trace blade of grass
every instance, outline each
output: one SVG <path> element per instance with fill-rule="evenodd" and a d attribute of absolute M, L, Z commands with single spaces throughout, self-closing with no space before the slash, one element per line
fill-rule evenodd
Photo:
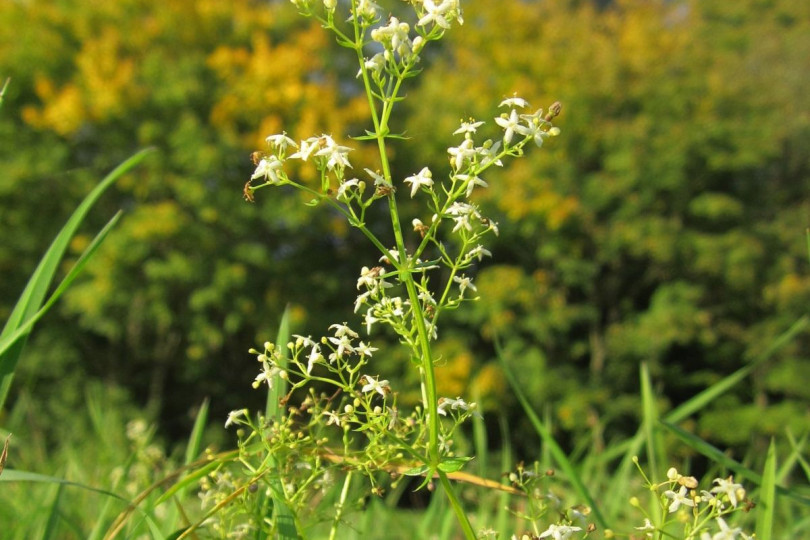
<path fill-rule="evenodd" d="M 287 382 L 282 379 L 278 379 L 268 390 L 265 414 L 267 419 L 272 419 L 280 421 L 284 413 L 284 408 L 280 405 L 281 399 L 287 394 Z M 290 335 L 289 324 L 289 306 L 284 311 L 280 322 L 275 345 L 281 353 L 281 357 L 279 361 L 279 368 L 286 369 L 288 360 L 286 344 L 289 340 Z"/>
<path fill-rule="evenodd" d="M 75 279 L 97 250 L 120 219 L 122 212 L 118 211 L 96 236 L 77 261 L 60 284 L 41 308 L 15 329 L 5 333 L 0 341 L 0 373 L 12 372 L 16 364 L 11 364 L 13 350 L 15 346 L 22 348 L 22 343 L 34 325 L 53 305 Z"/>
<path fill-rule="evenodd" d="M 33 317 L 40 318 L 44 313 L 38 313 L 60 262 L 74 234 L 95 202 L 112 184 L 141 161 L 152 149 L 146 149 L 137 153 L 118 166 L 110 173 L 85 197 L 58 234 L 36 268 L 14 308 L 0 335 L 0 410 L 2 410 L 10 387 L 14 372 L 32 325 L 27 326 L 25 331 L 18 334 L 6 344 L 6 340 Z M 104 238 L 109 229 L 105 226 Z M 54 303 L 50 301 L 48 308 Z"/>
<path fill-rule="evenodd" d="M 802 456 L 801 454 L 805 449 L 809 433 L 805 433 L 802 437 L 800 441 L 796 441 L 790 429 L 786 429 L 786 438 L 790 446 L 790 453 L 782 460 L 776 473 L 776 483 L 785 483 L 789 478 L 798 463 L 801 463 Z"/>
<path fill-rule="evenodd" d="M 189 437 L 185 452 L 183 465 L 185 470 L 189 470 L 192 463 L 194 463 L 200 452 L 202 442 L 203 432 L 208 420 L 209 401 L 206 397 L 203 401 L 197 413 L 194 424 Z M 184 479 L 187 474 L 182 474 L 178 483 L 182 485 L 176 492 L 175 503 L 167 508 L 165 516 L 163 520 L 164 526 L 169 526 L 172 528 L 181 527 L 178 536 L 187 529 L 190 523 L 182 507 L 182 502 L 186 497 L 188 484 L 183 482 Z M 150 507 L 150 511 L 154 511 L 160 504 L 155 503 Z"/>
<path fill-rule="evenodd" d="M 184 461 L 184 465 L 189 465 L 195 461 L 200 452 L 203 434 L 208 418 L 209 404 L 209 400 L 207 397 L 202 403 L 196 417 L 194 425 L 192 429 L 186 449 Z"/>
<path fill-rule="evenodd" d="M 31 482 L 60 484 L 68 486 L 72 486 L 109 496 L 128 504 L 128 500 L 110 491 L 98 488 L 52 476 L 31 472 L 6 469 L 2 477 L 0 477 L 0 482 Z"/>
<path fill-rule="evenodd" d="M 810 481 L 810 464 L 804 457 L 802 453 L 807 441 L 807 434 L 803 436 L 800 442 L 796 442 L 793 437 L 792 433 L 788 432 L 788 438 L 792 451 L 801 467 L 805 475 L 806 480 Z"/>
<path fill-rule="evenodd" d="M 186 489 L 190 486 L 196 484 L 199 480 L 207 475 L 216 468 L 221 467 L 224 462 L 233 460 L 229 459 L 221 460 L 216 459 L 211 461 L 205 465 L 184 476 L 157 499 L 154 505 L 156 507 L 168 500 L 178 492 Z"/>
<path fill-rule="evenodd" d="M 56 533 L 57 527 L 57 523 L 59 516 L 59 505 L 64 485 L 58 484 L 52 501 L 49 506 L 47 519 L 45 528 L 41 536 L 42 540 L 49 540 L 53 538 L 57 538 Z"/>
<path fill-rule="evenodd" d="M 739 369 L 686 401 L 674 409 L 663 415 L 662 420 L 669 423 L 675 424 L 682 421 L 701 410 L 718 397 L 729 390 L 749 375 L 753 369 L 768 360 L 772 355 L 802 332 L 810 328 L 810 317 L 802 315 L 791 327 L 776 338 L 766 350 L 749 364 Z M 614 445 L 601 456 L 603 462 L 608 463 L 621 455 L 622 459 L 615 471 L 613 485 L 626 485 L 635 470 L 633 458 L 638 456 L 644 441 L 643 425 L 634 436 L 622 443 Z M 606 505 L 606 511 L 609 516 L 615 517 L 625 503 L 621 498 L 611 498 Z"/>
<path fill-rule="evenodd" d="M 643 416 L 642 423 L 642 428 L 646 442 L 647 452 L 647 456 L 650 471 L 647 473 L 653 483 L 658 483 L 659 472 L 665 461 L 663 445 L 656 424 L 659 419 L 658 410 L 655 401 L 648 365 L 645 361 L 640 367 L 641 395 Z"/>
<path fill-rule="evenodd" d="M 512 454 L 511 439 L 509 431 L 508 422 L 504 414 L 499 414 L 499 424 L 502 444 L 501 453 L 501 470 L 504 474 L 512 469 Z M 504 538 L 508 538 L 512 535 L 508 529 L 508 524 L 509 514 L 507 506 L 508 502 L 508 496 L 505 492 L 501 492 L 498 496 L 498 507 L 496 519 L 496 530 L 501 532 Z"/>
<path fill-rule="evenodd" d="M 514 393 L 535 430 L 541 438 L 555 461 L 566 475 L 577 493 L 591 509 L 594 516 L 599 525 L 603 529 L 609 528 L 606 520 L 595 500 L 587 488 L 571 462 L 544 424 L 540 420 L 532 408 L 513 373 L 504 360 L 501 354 L 500 344 L 495 339 L 495 347 L 501 367 Z"/>
<path fill-rule="evenodd" d="M 299 536 L 295 523 L 295 517 L 285 500 L 283 488 L 279 477 L 274 475 L 270 480 L 274 511 L 280 540 L 297 540 Z M 286 381 L 279 378 L 268 391 L 265 414 L 266 418 L 280 421 L 284 413 L 284 408 L 281 401 L 288 391 Z M 286 369 L 288 360 L 288 350 L 286 346 L 290 338 L 289 319 L 289 307 L 287 307 L 282 316 L 276 340 L 276 346 L 280 353 L 279 368 Z M 270 467 L 276 467 L 275 460 L 270 456 Z"/>
<path fill-rule="evenodd" d="M 755 529 L 757 538 L 773 538 L 773 530 L 776 502 L 776 453 L 775 444 L 772 438 L 770 443 L 764 467 L 757 506 L 757 513 Z"/>

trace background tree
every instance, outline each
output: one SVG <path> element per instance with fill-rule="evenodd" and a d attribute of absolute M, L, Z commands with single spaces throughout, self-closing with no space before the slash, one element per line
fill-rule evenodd
<path fill-rule="evenodd" d="M 537 407 L 552 405 L 558 423 L 569 430 L 618 427 L 638 412 L 638 363 L 648 361 L 665 400 L 673 405 L 759 355 L 806 310 L 810 282 L 804 238 L 808 206 L 808 102 L 804 64 L 810 42 L 808 4 L 794 1 L 719 3 L 622 0 L 601 8 L 593 2 L 473 2 L 464 14 L 469 30 L 451 35 L 443 67 L 425 77 L 409 131 L 418 141 L 415 152 L 425 154 L 449 144 L 452 125 L 436 125 L 431 111 L 441 110 L 482 119 L 498 113 L 479 96 L 519 94 L 538 107 L 561 99 L 563 136 L 552 141 L 551 149 L 487 177 L 490 187 L 481 203 L 501 211 L 501 233 L 493 263 L 482 270 L 477 283 L 483 297 L 490 299 L 461 321 L 484 329 L 481 335 L 461 334 L 477 366 L 492 358 L 486 352 L 495 334 L 502 340 L 507 360 L 522 373 Z M 699 433 L 723 444 L 748 443 L 752 433 L 783 434 L 786 425 L 800 432 L 807 421 L 807 396 L 800 373 L 808 368 L 806 336 L 785 349 L 740 393 L 728 396 L 700 419 Z M 434 153 L 436 166 L 446 165 L 444 155 Z M 470 362 L 470 355 L 459 354 L 460 362 Z"/>
<path fill-rule="evenodd" d="M 803 231 L 807 225 L 808 127 L 805 63 L 810 51 L 810 6 L 799 0 L 714 3 L 693 1 L 537 2 L 466 2 L 464 31 L 452 32 L 444 50 L 423 60 L 440 64 L 421 78 L 407 132 L 411 139 L 394 157 L 398 178 L 414 174 L 413 164 L 428 161 L 437 174 L 448 164 L 441 149 L 454 144 L 455 117 L 485 119 L 498 113 L 483 96 L 519 94 L 540 107 L 561 99 L 564 136 L 506 173 L 492 172 L 483 204 L 503 217 L 495 264 L 484 265 L 476 282 L 487 302 L 459 314 L 442 351 L 444 395 L 477 392 L 499 404 L 509 396 L 493 362 L 492 341 L 497 334 L 509 362 L 520 368 L 537 407 L 552 405 L 558 424 L 573 432 L 624 429 L 637 410 L 638 363 L 649 361 L 664 402 L 675 403 L 762 353 L 806 308 L 810 287 Z M 294 139 L 321 133 L 362 133 L 362 101 L 344 92 L 343 79 L 355 76 L 319 33 L 296 18 L 288 2 L 214 1 L 33 2 L 0 4 L 6 32 L 0 33 L 1 76 L 12 78 L 0 116 L 0 208 L 0 271 L 0 315 L 6 315 L 40 253 L 68 212 L 98 178 L 139 147 L 154 145 L 160 152 L 129 176 L 96 209 L 92 231 L 121 206 L 129 213 L 82 281 L 62 302 L 60 318 L 40 327 L 13 391 L 45 399 L 54 438 L 70 435 L 69 411 L 81 402 L 84 379 L 96 377 L 127 388 L 172 431 L 182 423 L 189 407 L 212 394 L 214 416 L 232 408 L 229 396 L 240 394 L 255 368 L 245 349 L 273 333 L 285 303 L 292 302 L 295 330 L 316 332 L 345 315 L 335 312 L 356 294 L 342 285 L 353 282 L 362 263 L 344 255 L 353 238 L 339 220 L 301 205 L 294 194 L 273 193 L 251 205 L 241 202 L 241 188 L 253 169 L 248 153 L 263 147 L 263 137 L 289 125 Z M 769 434 L 807 423 L 806 336 L 787 347 L 740 393 L 729 396 L 700 419 L 700 432 L 724 444 L 744 443 L 751 433 Z M 374 169 L 360 149 L 354 162 Z M 77 255 L 89 238 L 79 237 L 73 249 Z M 380 368 L 394 372 L 398 358 Z"/>
<path fill-rule="evenodd" d="M 365 103 L 341 92 L 338 79 L 323 68 L 329 57 L 322 31 L 299 20 L 289 3 L 193 1 L 155 3 L 126 0 L 109 4 L 74 2 L 5 3 L 0 9 L 6 27 L 22 30 L 3 33 L 0 56 L 12 80 L 0 124 L 4 173 L 0 190 L 4 242 L 0 252 L 5 300 L 15 297 L 55 228 L 102 173 L 139 147 L 154 146 L 160 151 L 147 165 L 120 181 L 118 192 L 104 199 L 93 214 L 100 223 L 121 206 L 128 214 L 80 283 L 66 295 L 61 311 L 64 323 L 46 325 L 30 351 L 31 390 L 41 395 L 59 380 L 53 409 L 68 410 L 82 400 L 82 378 L 95 376 L 130 389 L 170 430 L 185 421 L 185 412 L 207 395 L 216 395 L 213 414 L 229 410 L 228 395 L 240 395 L 256 368 L 245 350 L 274 332 L 286 304 L 307 303 L 314 311 L 293 308 L 295 328 L 321 328 L 333 320 L 331 308 L 341 298 L 339 273 L 357 271 L 342 253 L 349 239 L 345 225 L 323 213 L 312 213 L 291 194 L 262 198 L 253 206 L 242 201 L 242 186 L 253 171 L 249 152 L 264 147 L 264 137 L 284 126 L 296 126 L 291 136 L 352 132 Z M 90 237 L 78 237 L 73 247 L 77 256 Z M 11 308 L 3 303 L 0 314 Z"/>

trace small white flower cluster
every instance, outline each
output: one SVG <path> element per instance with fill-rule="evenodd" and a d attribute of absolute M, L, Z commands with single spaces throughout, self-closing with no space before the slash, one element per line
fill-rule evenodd
<path fill-rule="evenodd" d="M 532 114 L 518 114 L 516 109 L 530 106 L 524 99 L 517 97 L 512 97 L 501 102 L 499 106 L 511 108 L 510 112 L 502 114 L 494 121 L 505 130 L 503 140 L 505 145 L 510 145 L 515 133 L 531 139 L 540 148 L 543 144 L 544 140 L 550 136 L 557 136 L 560 132 L 559 128 L 553 126 L 543 115 L 543 108 Z M 560 112 L 552 110 L 548 113 L 553 117 Z"/>
<path fill-rule="evenodd" d="M 729 526 L 725 518 L 737 509 L 745 499 L 746 493 L 742 485 L 733 481 L 733 477 L 713 479 L 715 486 L 708 490 L 697 490 L 699 483 L 695 477 L 682 475 L 674 467 L 667 470 L 667 481 L 654 487 L 668 487 L 661 495 L 661 504 L 666 513 L 675 515 L 678 522 L 684 523 L 686 528 L 684 532 L 688 537 L 703 540 L 748 540 L 752 537 L 743 532 L 741 528 Z M 634 529 L 644 532 L 646 538 L 653 538 L 659 528 L 645 517 L 644 524 Z M 639 501 L 635 498 L 630 501 L 633 506 L 641 508 Z"/>
<path fill-rule="evenodd" d="M 469 412 L 475 413 L 477 408 L 477 403 L 469 403 L 459 397 L 454 399 L 450 398 L 439 398 L 437 411 L 439 415 L 446 416 L 448 415 L 447 409 L 451 409 L 451 414 L 461 414 Z"/>
<path fill-rule="evenodd" d="M 267 136 L 266 141 L 269 151 L 265 153 L 260 153 L 255 160 L 256 167 L 246 189 L 251 192 L 261 186 L 255 186 L 249 185 L 255 180 L 265 181 L 264 185 L 272 185 L 276 186 L 288 184 L 298 185 L 288 177 L 283 167 L 286 160 L 291 159 L 298 159 L 304 162 L 312 160 L 324 179 L 327 173 L 332 173 L 337 179 L 339 183 L 343 184 L 345 170 L 352 167 L 347 156 L 352 148 L 340 145 L 329 135 L 325 134 L 303 140 L 298 144 L 284 133 Z M 343 192 L 350 187 L 357 187 L 359 182 L 355 179 L 352 184 L 341 188 Z M 298 150 L 287 157 L 287 152 L 291 148 Z M 325 184 L 324 191 L 329 186 Z"/>
<path fill-rule="evenodd" d="M 412 346 L 417 346 L 417 332 L 413 319 L 414 315 L 410 301 L 399 296 L 387 296 L 386 290 L 392 288 L 393 284 L 385 280 L 386 270 L 381 265 L 373 268 L 363 267 L 357 283 L 357 289 L 365 289 L 355 300 L 355 313 L 359 311 L 362 306 L 366 306 L 364 317 L 366 332 L 370 334 L 373 326 L 378 323 L 388 324 L 406 343 Z M 427 286 L 427 282 L 424 278 L 421 283 L 417 283 L 419 304 L 422 314 L 435 308 L 437 303 Z M 413 265 L 423 273 L 438 266 L 423 263 L 417 259 Z M 384 255 L 379 261 L 391 263 L 391 259 L 398 262 L 399 257 L 396 249 L 392 249 L 388 256 Z M 429 331 L 432 339 L 436 339 L 437 335 L 435 325 L 430 324 Z"/>
<path fill-rule="evenodd" d="M 362 75 L 364 69 L 371 73 L 373 78 L 378 84 L 384 81 L 383 72 L 385 67 L 394 70 L 404 69 L 418 62 L 419 58 L 418 54 L 424 46 L 424 40 L 423 36 L 417 36 L 412 41 L 409 35 L 410 27 L 407 22 L 402 22 L 395 17 L 391 17 L 388 24 L 374 29 L 370 34 L 372 40 L 382 45 L 384 52 L 375 54 L 372 58 L 365 60 L 364 65 L 358 73 L 358 77 Z"/>

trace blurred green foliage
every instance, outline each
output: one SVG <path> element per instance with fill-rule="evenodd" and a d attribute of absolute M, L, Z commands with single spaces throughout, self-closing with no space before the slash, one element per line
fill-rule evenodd
<path fill-rule="evenodd" d="M 810 78 L 803 67 L 810 51 L 810 4 L 801 1 L 667 2 L 621 0 L 600 8 L 590 2 L 471 2 L 465 14 L 467 31 L 453 33 L 439 68 L 428 71 L 415 98 L 409 130 L 415 137 L 414 156 L 435 155 L 433 165 L 443 166 L 443 157 L 432 149 L 447 146 L 454 116 L 484 118 L 497 114 L 487 96 L 519 94 L 538 106 L 563 101 L 562 136 L 547 149 L 487 178 L 491 186 L 479 202 L 501 215 L 501 234 L 493 250 L 495 263 L 482 269 L 478 281 L 482 302 L 460 315 L 469 326 L 470 350 L 485 351 L 495 335 L 502 341 L 510 362 L 521 374 L 536 407 L 552 403 L 558 423 L 578 432 L 595 427 L 613 433 L 638 412 L 638 363 L 647 360 L 665 403 L 676 404 L 765 351 L 778 335 L 807 310 L 810 287 L 804 231 L 809 222 L 810 95 L 804 91 Z M 806 335 L 782 350 L 743 390 L 703 414 L 696 428 L 700 435 L 724 444 L 768 443 L 761 435 L 783 435 L 787 426 L 804 433 L 809 422 L 806 395 L 796 389 L 807 385 Z M 448 123 L 436 125 L 437 109 Z"/>
<path fill-rule="evenodd" d="M 810 279 L 803 235 L 808 223 L 810 103 L 806 62 L 810 54 L 810 5 L 805 0 L 552 2 L 469 0 L 462 29 L 454 31 L 410 94 L 411 118 L 400 123 L 412 140 L 398 147 L 394 162 L 399 178 L 415 173 L 424 163 L 443 171 L 458 119 L 493 117 L 497 98 L 519 94 L 537 106 L 563 101 L 562 134 L 543 151 L 486 177 L 491 187 L 478 201 L 501 222 L 492 263 L 483 265 L 476 281 L 483 301 L 459 311 L 442 331 L 442 394 L 477 394 L 488 407 L 514 407 L 494 360 L 493 339 L 501 339 L 505 358 L 520 373 L 535 407 L 551 406 L 557 424 L 569 431 L 622 432 L 627 420 L 639 417 L 637 364 L 647 360 L 664 404 L 676 404 L 759 354 L 802 313 L 810 297 Z M 246 391 L 257 369 L 246 349 L 268 338 L 290 302 L 293 331 L 314 334 L 348 318 L 358 269 L 377 260 L 336 215 L 306 207 L 295 193 L 261 193 L 253 206 L 241 200 L 242 186 L 251 173 L 250 152 L 263 147 L 265 136 L 285 129 L 292 136 L 362 134 L 365 107 L 352 86 L 356 70 L 316 28 L 298 18 L 289 2 L 199 0 L 90 2 L 33 0 L 1 3 L 0 78 L 11 77 L 0 119 L 0 231 L 0 318 L 5 318 L 47 241 L 96 179 L 139 147 L 154 145 L 160 154 L 122 180 L 100 204 L 128 214 L 53 316 L 45 320 L 33 338 L 11 399 L 38 399 L 49 416 L 38 427 L 70 423 L 70 409 L 81 401 L 87 378 L 126 387 L 169 432 L 187 433 L 190 409 L 210 394 L 214 418 L 235 407 L 259 408 L 261 397 Z M 785 426 L 808 426 L 807 335 L 783 349 L 746 387 L 702 415 L 694 429 L 717 444 L 747 444 L 753 436 L 780 435 Z M 407 362 L 395 354 L 379 370 L 407 376 Z M 376 166 L 362 149 L 352 154 L 356 170 Z M 76 257 L 90 237 L 80 235 L 72 249 Z"/>

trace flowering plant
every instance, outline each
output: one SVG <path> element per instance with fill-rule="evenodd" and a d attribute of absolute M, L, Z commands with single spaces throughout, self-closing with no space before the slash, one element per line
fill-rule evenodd
<path fill-rule="evenodd" d="M 460 144 L 447 149 L 451 171 L 447 180 L 439 181 L 427 166 L 401 179 L 392 172 L 386 149 L 391 140 L 405 138 L 394 133 L 389 123 L 393 109 L 402 99 L 403 82 L 417 74 L 422 52 L 452 27 L 464 23 L 459 0 L 410 0 L 416 22 L 412 25 L 394 17 L 384 20 L 382 9 L 373 1 L 292 0 L 302 15 L 314 18 L 337 36 L 338 44 L 355 51 L 373 128 L 354 140 L 375 142 L 379 153 L 379 169 L 356 172 L 349 157 L 353 148 L 324 133 L 297 141 L 283 133 L 267 136 L 265 150 L 254 153 L 255 171 L 243 189 L 246 200 L 253 201 L 257 191 L 270 186 L 290 186 L 310 195 L 312 205 L 326 205 L 338 212 L 379 250 L 379 261 L 369 261 L 360 270 L 354 312 L 362 317 L 365 336 L 346 322 L 333 324 L 324 337 L 296 335 L 287 343 L 265 343 L 263 350 L 252 349 L 261 366 L 253 387 L 266 386 L 270 392 L 289 387 L 281 400 L 286 404 L 294 390 L 305 392 L 305 400 L 274 419 L 262 415 L 253 420 L 244 409 L 231 412 L 225 426 L 239 425 L 242 460 L 251 472 L 251 486 L 263 482 L 277 505 L 287 507 L 293 516 L 312 501 L 311 494 L 334 480 L 328 464 L 337 464 L 347 472 L 331 531 L 334 538 L 352 477 L 359 474 L 367 478 L 373 493 L 382 493 L 379 471 L 385 471 L 395 484 L 402 475 L 421 476 L 425 486 L 438 478 L 468 539 L 476 536 L 449 479 L 471 458 L 456 456 L 452 448 L 455 429 L 476 411 L 476 404 L 459 397 L 437 395 L 433 348 L 442 315 L 474 297 L 477 289 L 469 272 L 475 264 L 491 254 L 484 245 L 485 236 L 498 233 L 498 224 L 485 216 L 470 199 L 475 190 L 488 187 L 482 176 L 490 167 L 502 167 L 504 158 L 521 156 L 526 145 L 542 146 L 545 139 L 560 132 L 550 121 L 561 112 L 559 103 L 530 113 L 529 104 L 521 97 L 510 97 L 499 103 L 505 112 L 494 121 L 504 131 L 498 140 L 475 140 L 482 121 L 464 120 L 456 131 Z M 382 324 L 394 330 L 420 376 L 422 403 L 407 415 L 399 411 L 396 390 L 375 371 L 373 360 L 377 350 L 366 337 Z M 365 221 L 372 205 L 386 205 L 390 219 L 391 240 L 376 235 Z M 403 190 L 409 198 L 423 200 L 428 218 L 403 218 L 397 200 Z M 308 163 L 317 170 L 321 182 L 314 188 L 288 174 L 290 162 Z M 333 392 L 317 393 L 311 384 L 332 388 Z M 211 485 L 207 491 L 211 505 L 218 504 Z"/>
<path fill-rule="evenodd" d="M 754 505 L 746 496 L 746 492 L 742 485 L 735 482 L 732 476 L 713 479 L 711 488 L 698 491 L 699 483 L 695 477 L 683 475 L 674 468 L 667 470 L 667 480 L 657 484 L 650 481 L 639 467 L 649 490 L 654 496 L 653 507 L 657 509 L 657 513 L 647 514 L 637 498 L 631 498 L 631 505 L 645 513 L 644 524 L 635 528 L 646 538 L 660 538 L 677 536 L 686 540 L 694 539 L 705 540 L 746 540 L 752 538 L 740 528 L 729 526 L 725 519 L 731 514 L 738 511 L 748 512 Z"/>

